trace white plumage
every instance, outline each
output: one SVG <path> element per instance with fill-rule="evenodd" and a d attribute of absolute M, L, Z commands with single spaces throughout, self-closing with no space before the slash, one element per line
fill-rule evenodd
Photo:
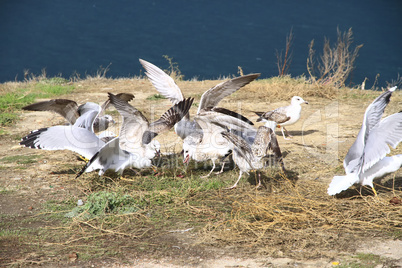
<path fill-rule="evenodd" d="M 402 140 L 402 112 L 391 115 L 381 120 L 381 118 L 393 92 L 397 87 L 393 87 L 376 98 L 366 109 L 362 126 L 354 143 L 349 150 L 343 162 L 346 174 L 345 176 L 335 176 L 331 182 L 328 189 L 328 195 L 334 195 L 347 189 L 354 184 L 358 183 L 372 187 L 374 193 L 376 194 L 373 184 L 373 180 L 398 170 L 402 164 L 402 155 L 398 155 L 386 157 L 390 150 L 389 146 L 395 148 Z"/>

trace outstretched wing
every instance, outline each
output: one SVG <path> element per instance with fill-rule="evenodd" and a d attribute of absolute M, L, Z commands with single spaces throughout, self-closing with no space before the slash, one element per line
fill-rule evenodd
<path fill-rule="evenodd" d="M 392 93 L 397 87 L 394 87 L 383 93 L 372 102 L 367 108 L 365 112 L 363 121 L 362 126 L 355 141 L 349 150 L 344 160 L 344 166 L 346 173 L 350 173 L 362 164 L 360 160 L 363 154 L 367 139 L 371 130 L 377 125 L 378 125 L 385 109 L 390 100 Z"/>
<path fill-rule="evenodd" d="M 144 132 L 142 142 L 143 144 L 147 144 L 151 142 L 151 140 L 159 134 L 170 129 L 185 116 L 188 112 L 193 102 L 194 98 L 188 98 L 181 101 L 172 107 L 161 116 L 161 118 L 156 121 L 151 123 L 148 130 Z"/>
<path fill-rule="evenodd" d="M 115 95 L 117 97 L 124 101 L 129 102 L 135 98 L 136 97 L 132 94 L 128 93 L 119 93 Z M 109 105 L 110 104 L 110 100 L 108 99 L 102 104 L 101 108 L 101 112 L 100 115 L 102 115 L 106 112 L 105 111 Z"/>
<path fill-rule="evenodd" d="M 364 172 L 370 168 L 380 160 L 384 158 L 390 151 L 389 145 L 395 148 L 402 140 L 402 112 L 398 112 L 400 113 L 393 114 L 385 118 L 379 123 L 378 127 L 376 127 L 370 132 L 366 142 L 363 155 L 362 172 Z"/>
<path fill-rule="evenodd" d="M 230 95 L 244 86 L 248 84 L 261 75 L 258 73 L 256 74 L 251 74 L 234 78 L 223 82 L 211 88 L 204 93 L 201 97 L 200 103 L 198 109 L 197 114 L 201 112 L 203 109 L 215 107 L 222 99 Z"/>
<path fill-rule="evenodd" d="M 26 147 L 47 150 L 65 150 L 65 149 L 73 151 L 89 159 L 106 143 L 101 140 L 92 132 L 80 127 L 72 126 L 54 126 L 52 127 L 35 130 L 21 140 L 20 145 L 24 145 Z"/>
<path fill-rule="evenodd" d="M 130 152 L 138 150 L 142 145 L 142 137 L 145 131 L 148 130 L 149 124 L 148 120 L 144 116 L 141 112 L 125 101 L 119 98 L 115 95 L 111 93 L 108 93 L 110 102 L 116 109 L 119 112 L 123 119 L 119 137 L 120 139 L 120 145 L 121 149 L 126 150 Z"/>
<path fill-rule="evenodd" d="M 145 73 L 158 92 L 162 95 L 170 100 L 174 104 L 176 104 L 184 99 L 183 95 L 180 89 L 171 77 L 162 70 L 153 64 L 141 59 L 138 59 L 146 71 Z"/>
<path fill-rule="evenodd" d="M 51 99 L 53 100 L 39 102 L 26 106 L 22 108 L 23 110 L 38 111 L 52 111 L 57 113 L 64 117 L 70 124 L 74 124 L 76 120 L 79 116 L 78 110 L 78 106 L 76 102 L 72 100 L 64 99 Z"/>

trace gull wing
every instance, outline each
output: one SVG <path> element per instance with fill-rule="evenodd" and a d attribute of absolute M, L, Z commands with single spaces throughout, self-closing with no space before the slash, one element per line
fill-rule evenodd
<path fill-rule="evenodd" d="M 263 113 L 257 112 L 255 113 L 261 117 L 257 119 L 257 122 L 259 122 L 263 120 L 264 119 L 269 121 L 273 121 L 279 124 L 281 124 L 286 122 L 291 119 L 290 118 L 290 117 L 286 115 L 286 110 L 284 109 L 279 109 L 278 107 L 278 109 L 271 111 L 270 111 Z"/>
<path fill-rule="evenodd" d="M 73 151 L 89 159 L 106 143 L 101 140 L 92 132 L 80 127 L 72 126 L 56 126 L 52 127 L 35 130 L 21 140 L 20 145 L 24 145 L 26 147 L 47 150 L 63 150 L 65 149 Z"/>
<path fill-rule="evenodd" d="M 136 97 L 132 94 L 128 93 L 119 93 L 115 95 L 117 97 L 124 101 L 129 102 L 135 98 Z M 105 111 L 109 105 L 110 104 L 110 100 L 108 99 L 102 104 L 101 109 L 101 111 L 100 115 L 102 115 L 106 112 Z"/>
<path fill-rule="evenodd" d="M 243 139 L 237 135 L 226 131 L 224 131 L 220 133 L 224 138 L 234 145 L 234 149 L 240 157 L 244 158 L 250 166 L 251 167 L 253 167 L 252 162 L 253 157 L 253 153 L 251 148 L 249 144 Z"/>
<path fill-rule="evenodd" d="M 252 122 L 247 119 L 243 120 L 238 118 L 245 118 L 239 114 L 223 108 L 217 109 L 209 109 L 201 111 L 195 118 L 195 121 L 200 125 L 202 129 L 208 131 L 209 128 L 211 128 L 211 125 L 215 125 L 225 130 L 227 129 L 231 130 L 233 129 L 237 131 L 251 130 L 255 130 L 253 126 L 252 127 Z M 206 125 L 205 121 L 208 122 Z"/>
<path fill-rule="evenodd" d="M 149 123 L 148 121 L 141 112 L 125 101 L 119 98 L 115 95 L 111 93 L 108 93 L 110 102 L 116 109 L 119 112 L 123 119 L 119 137 L 120 137 L 120 146 L 121 148 L 130 152 L 136 150 L 142 146 L 142 137 L 144 133 L 149 127 Z"/>
<path fill-rule="evenodd" d="M 141 59 L 138 59 L 146 71 L 145 73 L 158 92 L 162 95 L 170 100 L 174 104 L 176 104 L 184 99 L 183 95 L 180 89 L 171 77 L 162 70 L 153 64 Z"/>
<path fill-rule="evenodd" d="M 92 102 L 87 102 L 87 103 L 80 105 L 77 110 L 80 115 L 79 117 L 74 124 L 74 126 L 84 128 L 92 132 L 94 132 L 94 130 L 93 125 L 96 118 L 97 118 L 101 111 L 101 107 L 97 104 Z"/>
<path fill-rule="evenodd" d="M 251 149 L 254 155 L 258 157 L 263 157 L 267 154 L 267 150 L 270 142 L 271 140 L 271 134 L 272 130 L 269 128 L 264 126 L 260 126 L 257 131 L 253 144 L 251 145 Z"/>
<path fill-rule="evenodd" d="M 78 105 L 75 101 L 66 99 L 51 99 L 53 100 L 39 102 L 29 105 L 26 106 L 22 108 L 23 110 L 38 111 L 52 111 L 57 113 L 64 117 L 70 124 L 74 124 L 76 120 L 79 116 L 78 109 Z"/>
<path fill-rule="evenodd" d="M 402 112 L 398 112 L 400 113 L 393 114 L 385 118 L 379 123 L 378 127 L 374 128 L 370 133 L 366 141 L 366 144 L 362 158 L 363 162 L 361 163 L 362 167 L 362 172 L 364 172 L 370 168 L 374 165 L 380 160 L 384 158 L 390 151 L 389 145 L 395 148 L 402 140 Z"/>
<path fill-rule="evenodd" d="M 366 145 L 366 141 L 369 135 L 369 133 L 380 121 L 384 111 L 386 107 L 390 100 L 392 93 L 397 87 L 394 87 L 383 93 L 372 102 L 366 109 L 363 120 L 362 126 L 355 141 L 350 148 L 344 160 L 344 166 L 346 173 L 350 173 L 358 167 L 360 160 L 359 160 L 362 156 Z"/>
<path fill-rule="evenodd" d="M 200 103 L 198 109 L 197 114 L 201 112 L 203 109 L 215 107 L 222 99 L 230 95 L 244 86 L 248 84 L 260 76 L 260 72 L 256 74 L 251 74 L 234 78 L 227 81 L 222 82 L 206 91 L 201 97 Z"/>
<path fill-rule="evenodd" d="M 142 144 L 147 144 L 151 142 L 151 140 L 159 134 L 170 129 L 185 116 L 188 112 L 193 102 L 194 98 L 188 98 L 181 101 L 172 107 L 161 116 L 161 118 L 156 121 L 151 123 L 148 130 L 143 134 Z"/>

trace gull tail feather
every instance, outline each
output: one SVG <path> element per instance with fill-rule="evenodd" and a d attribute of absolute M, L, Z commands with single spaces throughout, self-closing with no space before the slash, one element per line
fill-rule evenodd
<path fill-rule="evenodd" d="M 334 195 L 339 193 L 347 189 L 354 184 L 360 181 L 357 175 L 353 173 L 350 173 L 344 176 L 334 176 L 328 188 L 327 193 L 330 195 Z"/>

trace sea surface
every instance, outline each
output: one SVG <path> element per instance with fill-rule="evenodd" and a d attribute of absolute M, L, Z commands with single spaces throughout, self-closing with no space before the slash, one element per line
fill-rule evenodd
<path fill-rule="evenodd" d="M 166 70 L 170 64 L 162 55 L 167 55 L 177 64 L 185 79 L 213 79 L 237 74 L 239 65 L 245 74 L 260 71 L 262 78 L 278 76 L 276 53 L 284 52 L 287 34 L 293 32 L 292 59 L 288 73 L 293 76 L 308 75 L 306 65 L 309 44 L 314 39 L 317 58 L 321 53 L 325 37 L 334 45 L 337 38 L 337 27 L 342 33 L 352 27 L 354 39 L 351 50 L 357 45 L 362 44 L 350 81 L 351 86 L 361 84 L 367 77 L 366 88 L 371 88 L 378 75 L 376 87 L 385 87 L 402 73 L 402 0 L 335 0 L 331 1 L 293 0 L 256 0 L 252 1 L 224 0 L 215 1 L 193 0 L 51 0 L 1 0 L 0 5 L 0 82 L 24 80 L 24 72 L 39 76 L 44 69 L 48 77 L 57 76 L 65 77 L 93 75 L 107 67 L 106 76 L 115 78 L 142 75 L 144 71 L 139 63 L 138 58 L 145 59 Z"/>

